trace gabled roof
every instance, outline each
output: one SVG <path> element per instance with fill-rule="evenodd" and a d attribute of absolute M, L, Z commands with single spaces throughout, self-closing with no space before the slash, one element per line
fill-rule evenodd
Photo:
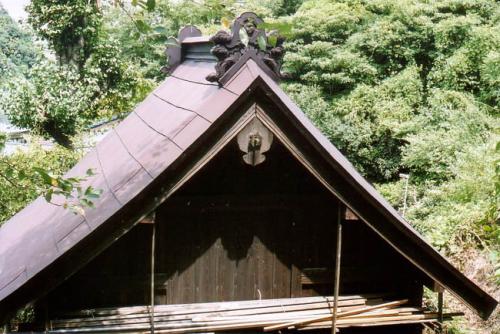
<path fill-rule="evenodd" d="M 85 216 L 75 215 L 60 206 L 61 199 L 55 199 L 54 203 L 48 203 L 40 197 L 0 227 L 0 315 L 6 314 L 52 289 L 76 271 L 165 200 L 174 190 L 180 179 L 187 176 L 186 172 L 226 128 L 228 124 L 240 115 L 237 110 L 256 101 L 266 114 L 277 135 L 285 137 L 294 135 L 292 149 L 321 182 L 385 240 L 431 279 L 443 286 L 478 312 L 484 318 L 488 318 L 498 302 L 461 273 L 427 243 L 398 213 L 353 167 L 253 59 L 247 59 L 222 86 L 208 82 L 204 79 L 213 69 L 215 62 L 208 60 L 186 60 L 126 118 L 113 130 L 66 175 L 83 175 L 88 168 L 93 168 L 96 173 L 87 183 L 105 191 Z M 154 196 L 154 202 L 146 201 Z"/>

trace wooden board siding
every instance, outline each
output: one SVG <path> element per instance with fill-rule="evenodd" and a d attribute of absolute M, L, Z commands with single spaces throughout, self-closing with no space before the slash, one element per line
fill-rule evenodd
<path fill-rule="evenodd" d="M 231 144 L 205 168 L 157 211 L 157 220 L 159 244 L 158 271 L 164 280 L 157 282 L 157 303 L 198 302 L 301 296 L 300 271 L 292 271 L 293 266 L 306 267 L 331 266 L 333 262 L 333 253 L 330 248 L 335 237 L 333 225 L 326 222 L 335 217 L 337 201 L 329 194 L 277 144 L 270 151 L 266 162 L 256 167 L 249 166 L 243 163 L 237 146 Z"/>
<path fill-rule="evenodd" d="M 185 303 L 326 295 L 332 295 L 335 240 L 335 223 L 338 201 L 286 152 L 279 142 L 275 142 L 268 153 L 266 162 L 255 167 L 244 164 L 237 146 L 232 143 L 156 211 L 156 245 L 155 304 Z M 139 224 L 60 287 L 53 291 L 47 298 L 50 312 L 84 308 L 149 304 L 150 253 L 152 224 Z M 380 292 L 390 292 L 412 298 L 415 305 L 420 303 L 422 284 L 414 268 L 361 221 L 345 221 L 340 294 Z"/>
<path fill-rule="evenodd" d="M 309 215 L 310 223 L 300 219 L 296 212 L 308 209 L 304 204 L 300 209 L 261 206 L 258 210 L 250 207 L 200 209 L 188 210 L 188 207 L 167 210 L 157 215 L 159 247 L 158 270 L 166 280 L 157 282 L 157 289 L 164 288 L 163 298 L 158 298 L 157 303 L 184 303 L 254 299 L 283 298 L 291 296 L 292 280 L 296 281 L 300 278 L 292 276 L 291 266 L 304 267 L 332 266 L 333 261 L 330 248 L 332 229 L 322 224 L 319 214 Z M 299 286 L 295 284 L 293 294 L 297 296 L 301 295 Z M 298 238 L 303 232 L 309 238 Z"/>

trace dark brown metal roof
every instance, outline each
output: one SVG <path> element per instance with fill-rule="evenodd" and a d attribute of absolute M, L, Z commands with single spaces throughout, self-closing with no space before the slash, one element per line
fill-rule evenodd
<path fill-rule="evenodd" d="M 270 77 L 250 58 L 222 87 L 205 81 L 205 77 L 213 71 L 214 61 L 185 61 L 124 120 L 113 130 L 66 175 L 83 175 L 88 168 L 93 168 L 97 174 L 88 180 L 89 184 L 104 191 L 93 209 L 88 209 L 84 217 L 70 212 L 57 205 L 62 200 L 56 198 L 54 204 L 48 203 L 40 197 L 0 227 L 0 313 L 13 305 L 11 300 L 9 305 L 3 305 L 10 296 L 24 289 L 37 279 L 41 272 L 64 256 L 69 250 L 83 244 L 83 239 L 88 238 L 142 192 L 172 164 L 186 154 L 186 150 L 234 105 L 247 96 L 251 90 L 258 86 L 299 131 L 318 151 L 352 189 L 368 203 L 372 211 L 353 203 L 347 192 L 344 197 L 346 204 L 408 259 L 434 280 L 438 282 L 475 309 L 484 317 L 488 316 L 496 306 L 497 302 L 457 270 L 443 257 L 422 239 L 419 235 L 353 167 L 349 162 L 320 132 Z M 15 301 L 19 306 L 37 297 L 39 292 L 25 292 L 26 300 Z M 61 270 L 62 279 L 71 272 L 67 267 Z M 384 219 L 375 219 L 377 213 Z"/>

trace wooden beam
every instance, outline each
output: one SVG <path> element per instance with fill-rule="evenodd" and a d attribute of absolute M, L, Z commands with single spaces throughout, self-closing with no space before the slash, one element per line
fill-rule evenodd
<path fill-rule="evenodd" d="M 153 213 L 151 217 L 152 226 L 151 249 L 151 267 L 150 297 L 151 306 L 150 311 L 150 316 L 151 334 L 155 334 L 155 326 L 154 321 L 155 317 L 154 313 L 155 299 L 154 301 L 155 281 L 155 247 L 156 233 L 155 214 Z"/>
<path fill-rule="evenodd" d="M 336 256 L 334 286 L 334 303 L 332 321 L 332 334 L 336 334 L 337 328 L 336 324 L 337 320 L 338 305 L 340 273 L 341 255 L 342 228 L 343 206 L 339 200 L 338 205 L 338 211 L 336 224 L 337 226 L 337 233 L 336 252 Z"/>
<path fill-rule="evenodd" d="M 438 321 L 439 333 L 442 333 L 443 331 L 443 291 L 441 288 L 438 293 Z"/>

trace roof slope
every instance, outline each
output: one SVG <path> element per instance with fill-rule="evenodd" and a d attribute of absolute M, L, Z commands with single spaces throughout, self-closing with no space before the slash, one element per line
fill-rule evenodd
<path fill-rule="evenodd" d="M 340 196 L 343 201 L 389 243 L 420 269 L 475 309 L 486 319 L 496 306 L 496 301 L 463 275 L 419 236 L 416 232 L 353 167 L 349 162 L 319 131 L 279 87 L 253 60 L 249 59 L 222 87 L 205 81 L 206 75 L 213 71 L 215 62 L 186 60 L 125 119 L 74 167 L 66 176 L 83 175 L 88 168 L 93 168 L 97 174 L 87 181 L 95 188 L 103 189 L 103 193 L 95 204 L 95 208 L 87 210 L 85 217 L 73 214 L 59 206 L 61 199 L 56 199 L 50 204 L 40 197 L 16 215 L 0 228 L 0 313 L 21 305 L 39 296 L 20 293 L 41 277 L 42 270 L 55 263 L 73 248 L 84 247 L 86 240 L 121 210 L 130 202 L 136 198 L 176 161 L 185 156 L 185 152 L 231 107 L 238 103 L 256 87 L 261 87 L 266 94 L 314 146 L 335 171 L 370 204 L 368 209 L 353 206 L 348 193 Z M 75 271 L 61 265 L 61 280 Z M 375 210 L 381 219 L 373 219 Z"/>

